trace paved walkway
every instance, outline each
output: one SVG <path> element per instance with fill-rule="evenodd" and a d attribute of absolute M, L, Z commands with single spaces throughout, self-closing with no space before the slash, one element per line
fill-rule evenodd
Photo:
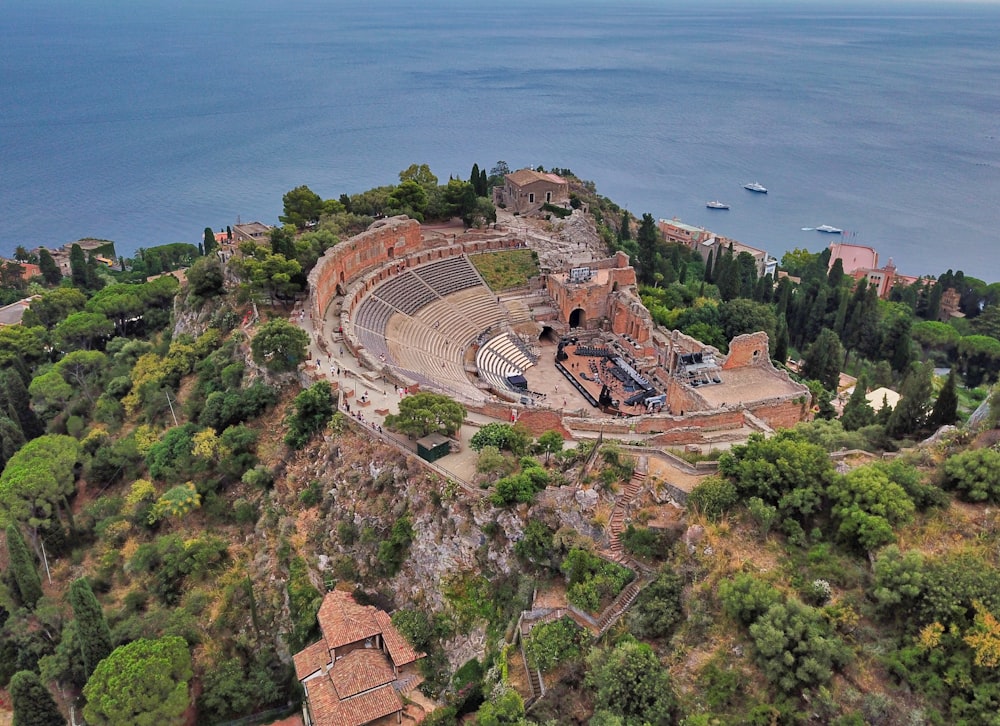
<path fill-rule="evenodd" d="M 390 382 L 384 381 L 357 361 L 343 344 L 339 329 L 339 315 L 335 314 L 340 298 L 336 298 L 324 320 L 314 321 L 309 313 L 309 306 L 304 303 L 305 315 L 298 307 L 292 314 L 291 321 L 306 331 L 310 337 L 306 370 L 311 378 L 336 383 L 344 395 L 344 401 L 350 405 L 352 418 L 359 423 L 363 423 L 354 414 L 362 415 L 364 425 L 376 435 L 416 455 L 415 441 L 393 433 L 384 428 L 385 415 L 399 413 L 400 391 Z M 435 462 L 438 467 L 457 479 L 471 482 L 475 478 L 477 454 L 469 445 L 469 441 L 481 426 L 496 420 L 470 411 L 458 435 L 461 445 L 460 451 L 448 455 Z M 370 404 L 360 407 L 355 402 L 364 399 Z"/>

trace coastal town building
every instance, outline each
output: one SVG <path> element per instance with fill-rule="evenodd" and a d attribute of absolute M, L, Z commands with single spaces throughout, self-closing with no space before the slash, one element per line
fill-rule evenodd
<path fill-rule="evenodd" d="M 706 229 L 686 224 L 675 217 L 670 220 L 658 219 L 657 226 L 667 242 L 682 244 L 692 249 L 697 249 L 701 243 L 714 235 Z"/>
<path fill-rule="evenodd" d="M 856 280 L 866 280 L 868 284 L 876 287 L 878 296 L 882 299 L 887 299 L 894 285 L 913 285 L 923 278 L 899 274 L 891 257 L 886 265 L 880 267 L 878 253 L 873 247 L 838 242 L 830 243 L 830 253 L 829 267 L 831 270 L 836 260 L 841 260 L 844 273 Z"/>
<path fill-rule="evenodd" d="M 263 223 L 258 221 L 241 224 L 237 224 L 232 227 L 233 235 L 233 242 L 238 245 L 241 241 L 253 241 L 257 242 L 266 239 L 272 227 Z"/>
<path fill-rule="evenodd" d="M 494 191 L 496 204 L 518 214 L 528 214 L 539 211 L 545 203 L 565 207 L 569 202 L 569 185 L 566 179 L 552 173 L 541 172 L 526 168 L 505 175 L 503 186 L 496 187 Z"/>
<path fill-rule="evenodd" d="M 305 693 L 304 714 L 307 726 L 384 726 L 401 723 L 404 706 L 397 690 L 413 685 L 420 679 L 412 665 L 425 655 L 415 651 L 393 625 L 388 614 L 374 607 L 358 604 L 351 593 L 335 590 L 326 594 L 317 615 L 322 637 L 293 656 L 296 673 Z"/>
<path fill-rule="evenodd" d="M 23 281 L 28 281 L 37 276 L 41 275 L 41 268 L 36 264 L 25 262 L 20 262 L 16 260 L 4 258 L 0 258 L 0 266 L 17 266 L 12 268 L 20 267 L 20 276 Z"/>
<path fill-rule="evenodd" d="M 754 259 L 758 276 L 771 275 L 773 279 L 777 273 L 778 260 L 765 251 L 726 237 L 717 235 L 706 229 L 686 224 L 675 217 L 670 220 L 658 219 L 657 226 L 667 242 L 682 244 L 690 249 L 698 251 L 705 262 L 711 254 L 714 260 L 732 244 L 734 256 L 744 252 L 750 254 Z"/>

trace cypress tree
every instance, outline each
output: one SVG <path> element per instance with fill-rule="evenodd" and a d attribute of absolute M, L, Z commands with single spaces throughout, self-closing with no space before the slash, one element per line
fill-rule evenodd
<path fill-rule="evenodd" d="M 61 713 L 51 693 L 44 685 L 37 674 L 31 671 L 23 670 L 13 674 L 10 683 L 10 691 L 13 709 L 13 726 L 65 726 L 66 720 Z"/>
<path fill-rule="evenodd" d="M 2 413 L 0 413 L 0 471 L 4 468 L 7 462 L 26 442 L 22 431 L 18 423 Z"/>
<path fill-rule="evenodd" d="M 622 242 L 631 239 L 631 235 L 630 214 L 627 210 L 623 210 L 619 232 L 619 238 Z"/>
<path fill-rule="evenodd" d="M 227 225 L 226 229 L 227 241 L 231 242 L 233 238 L 233 235 L 231 226 Z M 341 195 L 341 200 L 343 204 L 343 197 L 347 195 Z M 345 204 L 345 208 L 349 206 Z"/>
<path fill-rule="evenodd" d="M 0 402 L 8 404 L 14 413 L 26 440 L 30 440 L 39 436 L 44 432 L 43 426 L 30 406 L 30 396 L 20 375 L 15 370 L 5 370 L 0 375 Z"/>
<path fill-rule="evenodd" d="M 940 314 L 940 308 L 943 291 L 943 287 L 940 281 L 932 286 L 928 294 L 926 308 L 924 312 L 925 319 L 931 321 L 937 321 Z"/>
<path fill-rule="evenodd" d="M 489 189 L 488 178 L 486 170 L 482 169 L 480 172 L 480 178 L 479 185 L 483 193 L 479 196 L 489 196 Z"/>
<path fill-rule="evenodd" d="M 912 365 L 900 388 L 900 399 L 887 422 L 887 433 L 894 438 L 899 438 L 919 432 L 927 422 L 928 406 L 932 385 L 931 381 L 933 364 L 926 362 Z"/>
<path fill-rule="evenodd" d="M 69 598 L 77 624 L 77 631 L 87 679 L 92 674 L 98 663 L 109 655 L 113 649 L 110 630 L 102 609 L 96 598 L 88 581 L 83 577 L 71 583 Z"/>
<path fill-rule="evenodd" d="M 929 423 L 935 428 L 946 425 L 953 424 L 957 419 L 958 398 L 956 388 L 956 376 L 954 368 L 952 368 L 941 391 L 936 400 L 930 416 Z"/>
<path fill-rule="evenodd" d="M 714 273 L 713 268 L 713 252 L 714 251 L 710 250 L 705 264 L 704 281 L 709 283 L 713 282 L 713 277 Z"/>
<path fill-rule="evenodd" d="M 9 524 L 6 529 L 7 546 L 11 573 L 22 604 L 32 611 L 42 595 L 41 580 L 32 556 L 18 528 L 13 524 Z"/>
<path fill-rule="evenodd" d="M 485 193 L 480 191 L 480 171 L 477 163 L 474 163 L 470 175 L 469 182 L 472 184 L 477 196 L 485 196 Z"/>
<path fill-rule="evenodd" d="M 39 255 L 39 265 L 42 276 L 48 285 L 56 285 L 62 280 L 62 274 L 58 266 L 47 249 L 41 248 Z"/>
<path fill-rule="evenodd" d="M 843 411 L 841 422 L 845 431 L 854 431 L 874 423 L 876 414 L 866 399 L 867 387 L 867 380 L 863 377 L 856 382 L 854 390 Z"/>
<path fill-rule="evenodd" d="M 79 289 L 86 289 L 88 280 L 87 265 L 87 261 L 83 251 L 79 244 L 73 244 L 70 251 L 69 260 L 73 285 Z"/>
<path fill-rule="evenodd" d="M 838 257 L 830 268 L 828 275 L 828 282 L 829 286 L 834 288 L 838 287 L 843 279 L 845 274 L 842 260 Z"/>
<path fill-rule="evenodd" d="M 784 366 L 787 362 L 789 343 L 789 339 L 787 325 L 783 318 L 778 318 L 778 330 L 775 344 L 772 351 L 772 359 Z"/>

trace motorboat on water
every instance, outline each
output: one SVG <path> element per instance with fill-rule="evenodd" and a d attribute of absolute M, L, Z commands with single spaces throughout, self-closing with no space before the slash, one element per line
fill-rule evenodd
<path fill-rule="evenodd" d="M 744 185 L 744 188 L 750 191 L 758 193 L 766 194 L 768 190 L 763 185 L 756 181 L 749 183 Z"/>
<path fill-rule="evenodd" d="M 731 206 L 718 200 L 713 201 L 706 202 L 706 207 L 710 209 L 723 210 L 728 210 Z"/>
<path fill-rule="evenodd" d="M 842 230 L 838 228 L 828 225 L 822 225 L 815 228 L 815 230 L 823 233 L 834 234 L 841 234 Z"/>

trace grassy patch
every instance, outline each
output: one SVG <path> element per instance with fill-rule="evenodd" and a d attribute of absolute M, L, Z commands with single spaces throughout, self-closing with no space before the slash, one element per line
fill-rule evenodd
<path fill-rule="evenodd" d="M 538 262 L 537 253 L 528 249 L 518 249 L 470 256 L 470 259 L 491 289 L 497 291 L 501 291 L 525 286 L 529 279 L 538 275 Z"/>

